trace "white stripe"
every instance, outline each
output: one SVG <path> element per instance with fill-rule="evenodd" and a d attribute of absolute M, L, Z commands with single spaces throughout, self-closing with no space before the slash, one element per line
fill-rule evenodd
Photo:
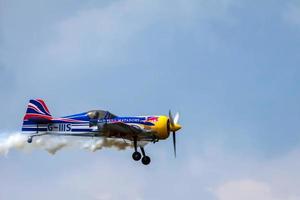
<path fill-rule="evenodd" d="M 36 112 L 38 112 L 42 114 L 47 114 L 43 112 L 38 108 L 38 107 L 31 103 L 28 104 L 33 107 L 38 111 Z"/>

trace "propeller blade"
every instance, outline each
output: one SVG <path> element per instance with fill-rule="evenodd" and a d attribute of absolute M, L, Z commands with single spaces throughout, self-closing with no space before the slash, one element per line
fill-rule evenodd
<path fill-rule="evenodd" d="M 177 112 L 174 118 L 174 123 L 177 124 L 179 120 L 179 113 Z"/>
<path fill-rule="evenodd" d="M 170 109 L 169 111 L 169 117 L 171 125 L 172 126 L 174 126 L 174 120 Z"/>
<path fill-rule="evenodd" d="M 173 133 L 173 140 L 174 154 L 174 155 L 176 159 L 176 135 L 174 130 Z"/>

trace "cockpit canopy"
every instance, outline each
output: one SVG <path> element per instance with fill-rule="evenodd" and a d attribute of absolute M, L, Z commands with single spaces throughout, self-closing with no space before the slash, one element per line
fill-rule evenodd
<path fill-rule="evenodd" d="M 112 119 L 117 117 L 117 116 L 107 111 L 101 110 L 91 110 L 93 111 L 89 111 L 87 114 L 90 119 Z"/>

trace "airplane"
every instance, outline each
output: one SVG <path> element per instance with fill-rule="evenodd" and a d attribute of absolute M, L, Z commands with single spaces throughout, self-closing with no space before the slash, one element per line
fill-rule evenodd
<path fill-rule="evenodd" d="M 30 133 L 27 142 L 32 143 L 34 137 L 39 137 L 47 135 L 83 137 L 100 137 L 124 139 L 133 143 L 134 151 L 132 155 L 133 160 L 137 161 L 141 160 L 144 165 L 148 165 L 151 161 L 150 157 L 145 154 L 144 145 L 140 145 L 141 142 L 151 142 L 155 143 L 168 138 L 172 131 L 174 154 L 176 158 L 176 132 L 183 128 L 178 124 L 179 116 L 178 112 L 174 118 L 169 110 L 169 116 L 160 115 L 140 116 L 123 117 L 117 116 L 108 111 L 102 110 L 93 110 L 63 117 L 54 118 L 51 114 L 43 99 L 31 99 L 27 107 L 26 113 L 23 119 L 22 133 Z M 137 150 L 139 146 L 141 153 Z"/>

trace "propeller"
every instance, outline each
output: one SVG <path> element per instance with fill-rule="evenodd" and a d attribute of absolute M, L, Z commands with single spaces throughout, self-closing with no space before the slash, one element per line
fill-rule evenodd
<path fill-rule="evenodd" d="M 177 124 L 179 120 L 179 113 L 177 112 L 174 118 L 174 123 Z"/>
<path fill-rule="evenodd" d="M 176 135 L 174 130 L 173 133 L 173 143 L 174 155 L 176 159 Z"/>
<path fill-rule="evenodd" d="M 177 131 L 182 128 L 181 127 L 178 123 L 179 117 L 179 113 L 176 113 L 175 117 L 173 118 L 171 111 L 170 109 L 169 112 L 169 121 L 170 121 L 168 125 L 169 125 L 169 126 L 168 130 L 172 131 L 173 143 L 174 155 L 176 159 L 176 131 Z"/>

